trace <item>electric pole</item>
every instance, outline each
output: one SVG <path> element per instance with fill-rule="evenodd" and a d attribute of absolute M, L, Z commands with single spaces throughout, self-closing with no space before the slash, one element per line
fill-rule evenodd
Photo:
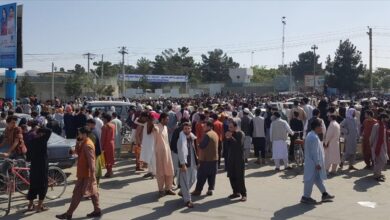
<path fill-rule="evenodd" d="M 370 92 L 372 95 L 373 90 L 373 86 L 372 75 L 373 75 L 372 68 L 372 28 L 370 27 L 368 27 L 369 32 L 368 30 L 367 34 L 369 35 L 369 65 L 370 81 Z"/>
<path fill-rule="evenodd" d="M 285 51 L 285 30 L 286 22 L 286 18 L 284 15 L 282 18 L 283 31 L 282 40 L 282 67 L 284 67 Z"/>
<path fill-rule="evenodd" d="M 103 55 L 102 53 L 101 60 L 102 63 L 101 68 L 101 79 L 103 79 L 104 73 L 104 62 Z"/>
<path fill-rule="evenodd" d="M 121 48 L 120 46 L 120 50 L 119 53 L 122 54 L 122 97 L 126 96 L 125 95 L 125 73 L 124 58 L 125 54 L 128 54 L 127 49 L 127 48 L 123 46 Z"/>
<path fill-rule="evenodd" d="M 96 54 L 94 54 L 88 52 L 88 53 L 82 55 L 87 58 L 88 62 L 87 67 L 87 73 L 90 73 L 90 60 L 94 59 L 96 56 Z"/>
<path fill-rule="evenodd" d="M 254 51 L 252 51 L 251 54 L 251 68 L 253 68 L 253 59 Z"/>
<path fill-rule="evenodd" d="M 51 90 L 51 99 L 53 102 L 54 98 L 54 70 L 55 66 L 54 68 L 54 62 L 52 62 L 52 75 Z"/>
<path fill-rule="evenodd" d="M 314 56 L 313 61 L 314 59 L 313 74 L 314 78 L 313 89 L 314 93 L 316 90 L 316 50 L 318 49 L 317 45 L 314 44 L 311 48 L 312 49 L 314 53 Z"/>
<path fill-rule="evenodd" d="M 292 65 L 290 62 L 289 67 L 289 80 L 290 90 L 290 94 L 292 94 L 292 86 L 293 88 L 292 81 Z"/>

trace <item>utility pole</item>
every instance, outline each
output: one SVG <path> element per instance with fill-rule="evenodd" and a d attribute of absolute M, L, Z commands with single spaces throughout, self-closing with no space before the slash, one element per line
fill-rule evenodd
<path fill-rule="evenodd" d="M 286 22 L 286 18 L 284 15 L 282 18 L 283 31 L 282 40 L 282 67 L 284 67 L 285 51 L 285 30 Z"/>
<path fill-rule="evenodd" d="M 52 62 L 52 75 L 51 90 L 51 99 L 53 102 L 54 98 L 54 62 Z"/>
<path fill-rule="evenodd" d="M 96 56 L 96 54 L 94 54 L 88 52 L 88 53 L 82 55 L 87 58 L 88 62 L 87 67 L 87 73 L 90 73 L 90 60 L 94 59 Z"/>
<path fill-rule="evenodd" d="M 292 65 L 290 62 L 289 67 L 289 80 L 290 90 L 290 94 L 292 94 Z"/>
<path fill-rule="evenodd" d="M 369 35 L 369 64 L 370 80 L 370 92 L 372 95 L 373 90 L 373 86 L 372 75 L 373 75 L 372 68 L 372 28 L 370 27 L 368 27 L 369 32 L 368 30 L 367 34 Z"/>
<path fill-rule="evenodd" d="M 103 55 L 102 53 L 101 60 L 102 63 L 101 68 L 101 80 L 103 80 L 104 72 L 104 62 Z"/>
<path fill-rule="evenodd" d="M 253 61 L 254 51 L 252 51 L 251 54 L 251 68 L 253 68 Z"/>
<path fill-rule="evenodd" d="M 119 53 L 122 54 L 122 90 L 121 94 L 122 92 L 122 97 L 126 96 L 125 95 L 125 74 L 124 59 L 125 54 L 128 54 L 127 49 L 126 47 L 122 46 L 121 48 L 120 46 L 120 50 Z"/>
<path fill-rule="evenodd" d="M 313 50 L 314 54 L 314 58 L 313 61 L 314 59 L 313 74 L 314 78 L 313 89 L 314 93 L 316 90 L 316 61 L 317 63 L 316 58 L 316 50 L 318 49 L 317 45 L 314 44 L 311 48 Z"/>

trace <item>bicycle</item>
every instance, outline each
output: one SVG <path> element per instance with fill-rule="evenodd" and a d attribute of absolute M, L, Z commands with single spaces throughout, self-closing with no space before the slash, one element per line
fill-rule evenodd
<path fill-rule="evenodd" d="M 304 151 L 303 153 L 304 140 L 303 140 L 299 138 L 294 141 L 294 159 L 298 167 L 299 166 L 303 166 L 304 160 Z M 302 131 L 298 131 L 300 132 L 296 132 L 294 133 L 299 135 L 300 133 L 302 133 Z"/>
<path fill-rule="evenodd" d="M 30 183 L 29 178 L 29 170 L 30 172 L 29 164 L 22 160 L 17 160 L 5 159 L 3 164 L 6 163 L 10 167 L 6 167 L 7 171 L 0 175 L 0 217 L 8 215 L 11 206 L 12 194 L 16 191 L 24 195 L 27 195 Z M 59 168 L 53 164 L 49 164 L 48 175 L 48 189 L 47 193 L 46 198 L 52 200 L 59 198 L 63 195 L 66 189 L 67 185 L 67 177 L 65 173 Z"/>

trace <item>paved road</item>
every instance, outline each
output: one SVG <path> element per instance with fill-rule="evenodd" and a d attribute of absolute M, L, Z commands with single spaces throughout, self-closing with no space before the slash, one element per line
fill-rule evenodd
<path fill-rule="evenodd" d="M 101 205 L 104 215 L 101 219 L 117 220 L 132 219 L 183 219 L 187 220 L 192 219 L 296 219 L 304 220 L 309 219 L 389 219 L 390 197 L 390 186 L 388 182 L 379 184 L 372 179 L 370 171 L 361 169 L 364 165 L 360 162 L 357 166 L 360 170 L 351 172 L 343 171 L 340 175 L 328 180 L 326 184 L 328 191 L 336 196 L 335 202 L 314 206 L 303 205 L 299 203 L 303 188 L 302 179 L 302 171 L 295 169 L 290 171 L 275 173 L 272 166 L 268 165 L 260 168 L 251 162 L 246 172 L 246 183 L 248 191 L 248 201 L 244 203 L 237 201 L 231 201 L 226 198 L 231 192 L 230 185 L 225 173 L 220 173 L 217 177 L 216 190 L 214 195 L 210 197 L 202 196 L 194 199 L 195 209 L 184 209 L 182 199 L 177 196 L 168 196 L 158 200 L 157 195 L 157 185 L 156 180 L 144 180 L 141 174 L 134 174 L 134 163 L 124 159 L 117 164 L 115 177 L 111 179 L 104 179 L 101 184 Z M 37 214 L 24 214 L 22 211 L 26 204 L 22 197 L 15 198 L 11 215 L 2 219 L 31 219 L 48 220 L 54 219 L 54 215 L 63 213 L 69 205 L 73 185 L 69 185 L 63 198 L 53 201 L 48 201 L 49 211 Z M 92 211 L 91 201 L 83 201 L 74 214 L 74 219 L 83 219 L 86 214 Z M 358 201 L 368 201 L 376 203 L 376 208 L 369 208 L 359 205 Z M 75 168 L 66 171 L 73 173 L 69 178 L 71 182 L 75 177 Z M 321 195 L 315 187 L 313 197 L 319 199 Z M 385 174 L 390 178 L 390 174 L 387 170 Z"/>

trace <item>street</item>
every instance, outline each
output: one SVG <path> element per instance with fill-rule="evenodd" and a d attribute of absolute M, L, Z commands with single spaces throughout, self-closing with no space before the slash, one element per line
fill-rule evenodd
<path fill-rule="evenodd" d="M 156 180 L 145 180 L 141 177 L 144 173 L 134 174 L 135 168 L 133 162 L 125 159 L 118 162 L 115 171 L 115 176 L 111 179 L 103 179 L 100 186 L 100 202 L 103 214 L 102 219 L 122 220 L 127 219 L 240 219 L 364 219 L 385 219 L 388 215 L 390 186 L 388 182 L 379 184 L 373 180 L 371 172 L 363 169 L 364 165 L 361 161 L 357 166 L 360 170 L 349 172 L 345 170 L 325 182 L 328 192 L 336 196 L 335 202 L 312 206 L 299 203 L 303 188 L 301 168 L 295 168 L 290 171 L 275 172 L 270 164 L 260 168 L 251 161 L 246 172 L 246 184 L 248 192 L 248 201 L 244 203 L 226 198 L 232 193 L 226 173 L 218 173 L 215 194 L 210 197 L 203 195 L 199 197 L 193 197 L 195 208 L 191 209 L 184 208 L 183 202 L 179 196 L 166 196 L 158 200 Z M 45 201 L 50 210 L 42 213 L 22 213 L 28 203 L 18 193 L 14 194 L 11 213 L 3 219 L 54 219 L 54 215 L 64 213 L 69 205 L 75 177 L 75 167 L 66 171 L 71 173 L 66 193 L 59 199 L 52 201 Z M 73 219 L 85 219 L 86 214 L 92 211 L 91 201 L 82 201 L 79 207 L 73 215 Z M 376 203 L 376 208 L 363 207 L 357 203 L 366 201 Z M 321 196 L 318 190 L 315 186 L 313 192 L 313 198 L 319 200 Z M 385 175 L 389 176 L 390 172 L 386 171 Z"/>

